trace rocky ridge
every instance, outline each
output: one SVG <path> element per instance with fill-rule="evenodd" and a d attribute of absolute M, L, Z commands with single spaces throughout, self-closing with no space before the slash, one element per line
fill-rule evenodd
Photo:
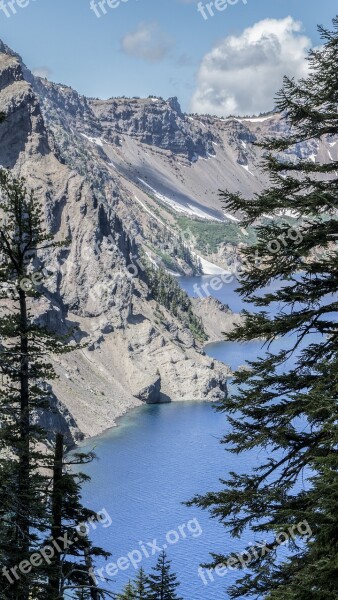
<path fill-rule="evenodd" d="M 24 177 L 42 203 L 47 227 L 59 239 L 71 239 L 70 247 L 45 252 L 48 274 L 43 302 L 32 301 L 32 308 L 37 320 L 62 333 L 69 327 L 76 327 L 76 341 L 86 342 L 86 348 L 54 360 L 58 378 L 46 392 L 51 404 L 50 413 L 36 416 L 51 430 L 61 428 L 71 442 L 86 436 L 96 435 L 114 424 L 117 417 L 145 401 L 158 402 L 173 400 L 216 400 L 226 393 L 226 379 L 230 371 L 220 363 L 214 370 L 210 358 L 202 355 L 190 331 L 151 299 L 142 271 L 139 253 L 140 240 L 146 245 L 142 222 L 137 218 L 136 207 L 126 189 L 110 171 L 100 146 L 90 144 L 77 163 L 74 157 L 80 153 L 79 138 L 87 148 L 87 138 L 73 132 L 69 120 L 78 118 L 79 107 L 70 102 L 66 111 L 62 106 L 57 109 L 57 121 L 48 121 L 45 105 L 48 99 L 39 95 L 42 83 L 34 78 L 25 67 L 19 57 L 2 44 L 0 48 L 0 109 L 7 117 L 0 127 L 0 164 Z M 131 276 L 127 266 L 139 264 L 139 276 Z M 86 102 L 83 98 L 80 105 L 85 107 Z"/>
<path fill-rule="evenodd" d="M 226 264 L 235 260 L 238 247 L 248 242 L 252 233 L 241 226 L 241 214 L 230 214 L 221 206 L 218 189 L 227 189 L 250 197 L 264 188 L 268 182 L 261 168 L 263 153 L 255 143 L 270 135 L 287 137 L 289 130 L 281 115 L 273 113 L 253 118 L 220 118 L 207 115 L 188 115 L 183 113 L 176 98 L 112 98 L 105 100 L 83 97 L 68 86 L 52 83 L 44 79 L 34 78 L 30 81 L 39 101 L 53 151 L 59 160 L 83 176 L 94 191 L 98 201 L 104 201 L 107 196 L 107 186 L 119 207 L 124 226 L 138 245 L 152 262 L 181 274 L 214 273 L 212 264 L 228 271 Z M 310 140 L 294 147 L 287 155 L 294 162 L 303 159 L 328 162 L 338 160 L 338 141 L 327 138 L 319 144 Z M 216 244 L 205 244 L 200 241 L 216 238 Z"/>

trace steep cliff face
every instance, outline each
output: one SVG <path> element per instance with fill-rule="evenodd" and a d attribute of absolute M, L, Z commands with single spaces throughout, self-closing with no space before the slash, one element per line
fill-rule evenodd
<path fill-rule="evenodd" d="M 190 161 L 196 156 L 207 158 L 208 154 L 214 154 L 213 142 L 215 141 L 214 136 L 211 132 L 204 133 L 200 130 L 191 128 L 188 117 L 182 113 L 177 98 L 171 98 L 166 101 L 158 98 L 148 98 L 147 100 L 135 99 L 113 99 L 108 101 L 90 100 L 90 106 L 101 125 L 104 138 L 109 142 L 113 143 L 120 134 L 125 134 L 143 144 L 158 147 L 176 154 L 185 154 Z"/>
<path fill-rule="evenodd" d="M 98 134 L 100 125 L 87 100 L 68 89 L 36 80 L 23 65 L 20 58 L 2 44 L 0 48 L 0 111 L 5 113 L 6 119 L 0 126 L 0 163 L 25 178 L 43 204 L 46 224 L 58 239 L 71 239 L 70 246 L 46 252 L 48 271 L 45 300 L 31 303 L 37 320 L 62 333 L 68 327 L 77 326 L 77 339 L 87 342 L 87 348 L 55 360 L 55 368 L 59 377 L 53 384 L 53 391 L 45 390 L 51 401 L 51 412 L 38 417 L 50 428 L 60 427 L 73 439 L 86 435 L 95 435 L 114 424 L 115 418 L 144 401 L 160 401 L 194 399 L 216 399 L 225 393 L 228 370 L 221 365 L 215 370 L 211 370 L 211 361 L 200 353 L 190 332 L 150 298 L 148 289 L 142 276 L 143 266 L 139 257 L 139 247 L 147 242 L 146 233 L 151 230 L 153 217 L 143 221 L 140 217 L 142 210 L 120 178 L 116 177 L 102 146 L 87 139 L 81 129 L 85 115 L 87 131 Z"/>

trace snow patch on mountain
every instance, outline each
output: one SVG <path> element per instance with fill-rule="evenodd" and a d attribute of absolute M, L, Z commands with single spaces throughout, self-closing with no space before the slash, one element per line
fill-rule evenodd
<path fill-rule="evenodd" d="M 177 212 L 186 214 L 192 216 L 198 217 L 206 220 L 222 222 L 222 220 L 212 216 L 202 210 L 195 207 L 190 204 L 184 205 L 177 202 L 158 192 L 146 182 L 142 179 L 138 178 L 141 183 L 149 189 L 150 189 L 156 198 L 168 205 Z"/>

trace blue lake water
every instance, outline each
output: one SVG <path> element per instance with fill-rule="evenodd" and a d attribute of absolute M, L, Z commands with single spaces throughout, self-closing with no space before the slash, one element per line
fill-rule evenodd
<path fill-rule="evenodd" d="M 219 523 L 210 519 L 207 513 L 196 508 L 189 508 L 181 504 L 197 493 L 202 493 L 221 488 L 217 478 L 224 476 L 233 468 L 246 471 L 248 458 L 227 456 L 219 443 L 228 426 L 224 415 L 215 412 L 210 404 L 193 402 L 140 407 L 119 421 L 119 427 L 86 446 L 88 450 L 94 446 L 100 461 L 91 464 L 86 470 L 92 477 L 91 483 L 86 485 L 84 492 L 84 501 L 95 510 L 105 509 L 112 519 L 111 527 L 98 526 L 92 537 L 95 542 L 112 552 L 112 556 L 107 562 L 118 563 L 118 559 L 131 553 L 139 560 L 140 541 L 152 553 L 151 545 L 146 544 L 155 540 L 158 547 L 166 545 L 168 554 L 181 582 L 180 593 L 185 600 L 218 600 L 225 597 L 225 587 L 234 580 L 235 574 L 230 572 L 225 579 L 216 578 L 206 586 L 198 576 L 199 563 L 209 560 L 209 551 L 214 550 L 222 552 L 243 551 L 248 540 L 232 540 Z M 135 576 L 135 569 L 131 566 L 125 570 L 120 569 L 112 578 L 111 589 L 120 591 L 128 579 Z M 148 572 L 157 559 L 157 555 L 148 558 L 144 555 L 143 561 L 139 563 Z M 257 462 L 257 455 L 251 455 L 252 465 Z M 105 567 L 105 561 L 100 561 L 100 567 Z M 185 537 L 181 532 L 183 524 Z"/>
<path fill-rule="evenodd" d="M 229 471 L 245 472 L 262 460 L 262 453 L 257 451 L 241 456 L 227 454 L 219 441 L 228 429 L 226 416 L 215 411 L 209 403 L 188 402 L 153 406 L 143 406 L 119 420 L 119 426 L 97 439 L 86 443 L 85 450 L 94 449 L 99 459 L 84 469 L 93 479 L 84 487 L 83 502 L 95 510 L 105 509 L 112 519 L 110 527 L 99 526 L 92 534 L 93 541 L 111 552 L 112 556 L 108 561 L 117 565 L 111 567 L 109 589 L 119 592 L 136 571 L 132 565 L 126 566 L 132 557 L 149 573 L 159 554 L 147 557 L 153 548 L 165 546 L 181 584 L 179 591 L 184 600 L 227 600 L 226 588 L 238 577 L 238 571 L 228 572 L 224 578 L 216 577 L 206 586 L 198 575 L 199 564 L 208 561 L 210 551 L 223 553 L 240 552 L 254 541 L 248 532 L 239 540 L 233 540 L 218 522 L 210 519 L 208 513 L 194 507 L 189 508 L 181 504 L 195 495 L 220 489 L 219 477 L 226 478 Z M 207 345 L 206 351 L 209 355 L 235 367 L 264 353 L 261 341 L 244 344 L 223 343 Z M 225 285 L 214 295 L 237 313 L 246 306 L 235 291 L 237 282 Z M 212 278 L 181 278 L 181 286 L 192 296 L 194 283 L 200 285 Z M 105 568 L 105 562 L 101 561 L 98 567 Z"/>

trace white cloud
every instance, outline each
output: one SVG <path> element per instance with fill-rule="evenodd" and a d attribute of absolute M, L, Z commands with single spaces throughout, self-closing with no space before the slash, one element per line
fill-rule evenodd
<path fill-rule="evenodd" d="M 47 66 L 40 66 L 42 67 L 37 67 L 32 70 L 33 75 L 43 78 L 48 78 L 51 76 L 52 72 L 52 70 Z"/>
<path fill-rule="evenodd" d="M 162 31 L 157 23 L 140 23 L 135 31 L 127 33 L 121 40 L 121 46 L 124 53 L 151 62 L 159 61 L 166 57 L 173 44 L 173 40 L 166 33 Z"/>
<path fill-rule="evenodd" d="M 207 54 L 203 58 L 198 72 L 197 87 L 191 101 L 191 110 L 195 112 L 216 114 L 220 116 L 232 114 L 255 114 L 273 109 L 276 92 L 281 88 L 283 76 L 304 77 L 308 72 L 308 65 L 305 59 L 311 43 L 310 39 L 301 33 L 302 25 L 290 16 L 280 20 L 268 19 L 258 22 L 237 36 L 230 36 L 223 39 Z"/>

